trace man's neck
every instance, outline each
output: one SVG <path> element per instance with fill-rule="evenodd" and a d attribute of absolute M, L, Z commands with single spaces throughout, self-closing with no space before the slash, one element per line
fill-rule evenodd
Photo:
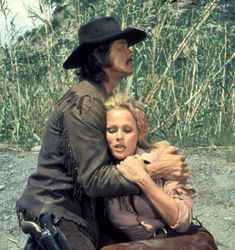
<path fill-rule="evenodd" d="M 106 90 L 106 91 L 109 95 L 112 91 L 117 85 L 120 80 L 121 79 L 116 79 L 112 78 L 114 79 L 109 79 L 104 82 L 104 86 Z"/>

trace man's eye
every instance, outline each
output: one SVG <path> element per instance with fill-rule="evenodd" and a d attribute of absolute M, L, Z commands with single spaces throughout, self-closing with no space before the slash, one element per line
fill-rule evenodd
<path fill-rule="evenodd" d="M 121 44 L 119 48 L 119 49 L 123 50 L 127 48 L 128 47 L 127 44 Z"/>
<path fill-rule="evenodd" d="M 107 128 L 107 131 L 110 133 L 114 133 L 118 130 L 115 128 Z"/>

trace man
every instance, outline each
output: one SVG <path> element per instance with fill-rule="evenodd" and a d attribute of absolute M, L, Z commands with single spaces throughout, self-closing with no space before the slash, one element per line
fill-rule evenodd
<path fill-rule="evenodd" d="M 72 249 L 92 250 L 98 247 L 98 231 L 95 214 L 96 197 L 104 197 L 129 193 L 132 194 L 139 193 L 137 186 L 127 181 L 118 171 L 114 165 L 109 165 L 109 156 L 105 139 L 105 110 L 102 102 L 112 94 L 112 90 L 121 79 L 131 74 L 133 70 L 132 62 L 133 52 L 128 48 L 146 38 L 146 33 L 137 29 L 129 28 L 122 31 L 113 17 L 103 17 L 80 27 L 78 36 L 80 44 L 72 53 L 64 63 L 64 69 L 80 68 L 81 81 L 67 92 L 56 107 L 49 120 L 38 160 L 38 170 L 29 177 L 27 186 L 22 196 L 17 202 L 17 212 L 21 220 L 32 220 L 42 225 L 41 220 L 44 214 L 52 213 L 55 218 L 54 223 L 66 239 Z M 153 177 L 183 178 L 187 177 L 187 165 L 181 156 L 174 154 L 177 150 L 173 147 L 169 147 L 161 154 L 159 163 L 148 166 L 149 173 Z M 35 249 L 40 240 L 36 243 L 32 239 L 27 245 L 27 249 Z"/>

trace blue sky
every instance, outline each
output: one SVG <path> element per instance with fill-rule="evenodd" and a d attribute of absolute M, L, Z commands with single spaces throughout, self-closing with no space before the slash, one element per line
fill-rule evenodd
<path fill-rule="evenodd" d="M 10 21 L 15 15 L 14 23 L 16 26 L 17 30 L 19 30 L 22 32 L 32 29 L 33 25 L 32 21 L 28 16 L 27 9 L 26 11 L 27 6 L 29 6 L 36 10 L 40 9 L 39 8 L 38 0 L 5 0 L 5 1 L 7 5 L 10 10 L 9 19 Z M 7 39 L 6 26 L 6 22 L 3 14 L 0 11 L 0 32 L 1 40 L 4 41 Z"/>

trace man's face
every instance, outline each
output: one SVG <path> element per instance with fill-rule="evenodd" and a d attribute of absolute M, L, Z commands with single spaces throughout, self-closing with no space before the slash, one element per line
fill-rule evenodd
<path fill-rule="evenodd" d="M 104 69 L 109 78 L 118 78 L 120 79 L 127 76 L 132 74 L 133 70 L 132 60 L 133 52 L 129 49 L 127 41 L 124 39 L 120 39 L 122 40 L 117 40 L 113 42 L 112 43 L 110 49 L 109 57 L 112 64 L 112 66 Z"/>

